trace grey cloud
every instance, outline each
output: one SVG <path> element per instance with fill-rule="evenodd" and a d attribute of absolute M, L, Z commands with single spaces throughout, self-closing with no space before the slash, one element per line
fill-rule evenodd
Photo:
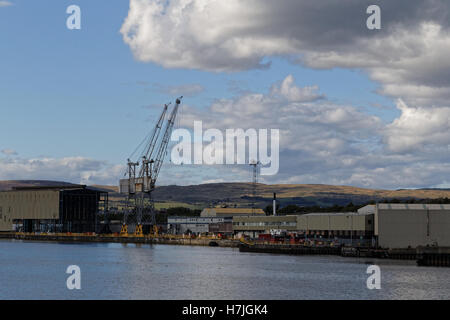
<path fill-rule="evenodd" d="M 348 49 L 361 38 L 382 38 L 396 29 L 413 29 L 424 21 L 433 22 L 447 28 L 449 24 L 450 4 L 444 0 L 399 0 L 395 1 L 351 0 L 328 0 L 324 1 L 284 0 L 275 2 L 270 0 L 230 1 L 211 1 L 206 4 L 199 1 L 173 1 L 157 4 L 147 0 L 131 0 L 129 14 L 121 30 L 125 40 L 131 47 L 136 56 L 143 61 L 154 61 L 164 65 L 179 64 L 186 68 L 198 68 L 202 61 L 206 64 L 203 69 L 223 70 L 229 64 L 228 69 L 246 69 L 260 66 L 262 57 L 273 54 L 295 54 L 310 50 L 325 51 Z M 366 8 L 374 3 L 382 8 L 382 32 L 374 32 L 366 28 Z M 239 51 L 239 47 L 245 47 L 246 51 L 241 54 L 233 54 L 232 50 Z M 189 59 L 198 62 L 191 66 L 183 64 Z M 164 58 L 163 53 L 167 47 L 171 51 Z M 157 50 L 156 44 L 161 45 L 161 56 Z M 155 40 L 151 38 L 158 31 Z"/>

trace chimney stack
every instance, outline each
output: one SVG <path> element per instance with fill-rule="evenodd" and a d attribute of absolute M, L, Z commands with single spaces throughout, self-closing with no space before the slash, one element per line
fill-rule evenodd
<path fill-rule="evenodd" d="M 276 193 L 274 193 L 273 196 L 273 216 L 276 216 Z"/>

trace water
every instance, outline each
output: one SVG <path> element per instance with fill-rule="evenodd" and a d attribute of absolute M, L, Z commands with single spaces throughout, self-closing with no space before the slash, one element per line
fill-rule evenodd
<path fill-rule="evenodd" d="M 249 253 L 240 253 L 237 249 L 227 248 L 159 245 L 109 244 L 70 244 L 43 242 L 28 242 L 13 240 L 0 240 L 0 299 L 237 299 L 241 300 L 250 299 L 450 299 L 450 268 L 417 267 L 414 261 L 402 261 L 347 258 L 332 256 L 295 256 Z M 66 267 L 74 264 L 81 268 L 81 290 L 68 290 L 66 286 Z M 381 290 L 368 290 L 366 284 L 368 275 L 366 271 L 369 264 L 378 264 L 381 269 Z"/>

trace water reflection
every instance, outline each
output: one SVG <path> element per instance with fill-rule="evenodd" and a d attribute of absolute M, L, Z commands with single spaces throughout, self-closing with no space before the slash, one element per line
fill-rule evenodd
<path fill-rule="evenodd" d="M 450 269 L 417 267 L 414 261 L 403 261 L 347 258 L 328 256 L 296 256 L 241 253 L 236 249 L 225 248 L 113 243 L 70 244 L 12 241 L 0 241 L 0 299 L 239 299 L 446 299 L 450 299 Z M 82 274 L 82 289 L 69 291 L 65 288 L 66 275 L 65 270 L 69 264 L 79 264 Z M 368 290 L 366 286 L 368 264 L 378 264 L 382 269 L 382 290 Z"/>

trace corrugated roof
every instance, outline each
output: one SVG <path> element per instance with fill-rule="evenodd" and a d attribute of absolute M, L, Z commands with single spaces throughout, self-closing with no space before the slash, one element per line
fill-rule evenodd
<path fill-rule="evenodd" d="M 393 203 L 379 203 L 378 205 L 377 203 L 378 209 L 385 210 L 450 210 L 450 204 L 413 204 Z"/>
<path fill-rule="evenodd" d="M 359 213 L 357 212 L 320 212 L 318 213 L 310 213 L 302 215 L 303 216 L 326 216 L 328 215 L 333 216 L 337 216 L 350 215 L 354 216 L 369 215 L 374 213 L 366 212 Z"/>
<path fill-rule="evenodd" d="M 12 191 L 17 191 L 36 190 L 42 190 L 59 189 L 63 190 L 78 189 L 86 189 L 86 185 L 78 185 L 74 184 L 72 185 L 64 185 L 44 186 L 24 186 L 12 187 Z"/>
<path fill-rule="evenodd" d="M 218 214 L 253 214 L 251 213 L 260 214 L 265 214 L 265 213 L 262 209 L 258 208 L 253 209 L 251 208 L 206 208 L 205 210 L 209 211 L 213 210 Z"/>

